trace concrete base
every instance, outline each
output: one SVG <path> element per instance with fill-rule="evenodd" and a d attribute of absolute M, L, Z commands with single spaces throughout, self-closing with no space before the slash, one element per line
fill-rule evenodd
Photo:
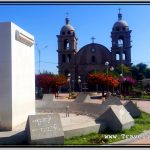
<path fill-rule="evenodd" d="M 27 139 L 25 130 L 21 131 L 11 131 L 1 132 L 0 135 L 0 146 L 5 145 L 26 145 L 27 143 Z"/>
<path fill-rule="evenodd" d="M 25 130 L 25 124 L 27 123 L 24 123 L 22 124 L 16 128 L 12 131 L 6 131 L 0 132 L 0 145 L 26 145 L 27 143 L 27 138 Z"/>
<path fill-rule="evenodd" d="M 73 137 L 78 136 L 89 134 L 93 132 L 99 133 L 102 129 L 103 132 L 105 128 L 105 125 L 103 124 L 97 124 L 88 126 L 82 127 L 80 127 L 72 129 L 68 129 L 64 130 L 64 134 L 65 138 L 69 138 Z"/>
<path fill-rule="evenodd" d="M 61 120 L 64 133 L 64 137 L 66 138 L 70 138 L 75 136 L 79 136 L 87 134 L 94 132 L 99 133 L 99 132 L 103 132 L 106 128 L 106 125 L 103 123 L 96 124 L 93 118 L 86 116 L 78 115 L 78 116 L 74 114 L 70 114 L 70 117 L 65 117 L 65 114 L 60 114 L 61 116 Z M 28 143 L 27 139 L 28 139 L 25 129 L 25 127 L 26 123 L 23 124 L 12 131 L 0 132 L 0 145 L 27 145 Z"/>
<path fill-rule="evenodd" d="M 95 132 L 97 133 L 102 132 L 106 129 L 106 125 L 102 122 L 97 124 L 96 123 L 94 119 L 87 116 L 83 116 L 79 115 L 80 116 L 74 116 L 66 118 L 63 118 L 61 119 L 64 132 L 65 139 L 66 138 L 72 138 L 70 137 L 85 135 L 90 133 Z"/>

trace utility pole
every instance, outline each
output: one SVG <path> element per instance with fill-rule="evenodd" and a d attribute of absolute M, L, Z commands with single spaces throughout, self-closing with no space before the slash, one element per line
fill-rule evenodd
<path fill-rule="evenodd" d="M 39 59 L 38 57 L 39 61 L 38 60 L 39 64 L 39 75 L 41 73 L 40 69 L 41 71 L 41 50 L 47 48 L 49 46 L 45 45 L 43 48 L 39 48 L 37 43 L 35 44 L 38 51 Z"/>

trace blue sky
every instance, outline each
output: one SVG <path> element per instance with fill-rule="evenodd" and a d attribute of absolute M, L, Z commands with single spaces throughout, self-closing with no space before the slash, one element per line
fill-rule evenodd
<path fill-rule="evenodd" d="M 96 39 L 95 42 L 101 44 L 105 46 L 110 50 L 111 46 L 111 40 L 110 35 L 113 25 L 117 20 L 118 8 L 120 8 L 123 15 L 123 19 L 127 21 L 129 27 L 132 31 L 131 35 L 132 45 L 133 46 L 131 51 L 132 61 L 133 64 L 137 64 L 141 62 L 146 63 L 150 68 L 150 18 L 149 20 L 150 12 L 150 5 L 17 5 L 0 5 L 0 22 L 12 21 L 13 22 L 25 30 L 35 36 L 35 41 L 38 45 L 41 51 L 41 71 L 46 70 L 50 72 L 57 73 L 57 68 L 56 68 L 58 60 L 57 55 L 57 39 L 56 35 L 58 35 L 62 27 L 65 23 L 66 12 L 69 12 L 70 23 L 75 29 L 76 34 L 78 38 L 78 50 L 83 46 L 91 42 L 91 38 L 93 35 Z M 38 52 L 35 48 L 35 55 L 36 73 L 39 69 L 38 64 Z M 44 48 L 47 44 L 48 47 L 44 49 Z"/>

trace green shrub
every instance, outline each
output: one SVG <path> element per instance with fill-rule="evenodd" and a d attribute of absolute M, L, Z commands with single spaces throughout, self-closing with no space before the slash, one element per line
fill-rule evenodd
<path fill-rule="evenodd" d="M 134 98 L 138 97 L 138 98 L 142 96 L 142 91 L 138 89 L 133 89 L 131 93 L 132 93 L 132 97 L 136 97 Z"/>

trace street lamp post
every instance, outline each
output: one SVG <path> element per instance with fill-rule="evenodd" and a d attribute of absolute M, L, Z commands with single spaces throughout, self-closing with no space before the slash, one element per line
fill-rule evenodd
<path fill-rule="evenodd" d="M 72 80 L 72 90 L 74 93 L 74 80 Z"/>
<path fill-rule="evenodd" d="M 105 64 L 107 71 L 106 69 L 107 75 L 107 92 L 109 92 L 109 86 L 108 77 L 109 69 L 111 70 L 109 71 L 114 71 L 114 67 L 112 65 L 110 68 L 109 63 L 110 62 L 106 61 Z"/>
<path fill-rule="evenodd" d="M 110 68 L 110 71 L 114 71 L 114 67 L 112 65 Z M 112 91 L 114 94 L 114 88 L 113 86 L 113 91 Z"/>
<path fill-rule="evenodd" d="M 123 77 L 124 72 L 123 69 L 124 69 L 123 66 L 124 68 L 123 59 L 123 47 L 121 47 L 121 73 Z"/>
<path fill-rule="evenodd" d="M 38 51 L 39 59 L 39 73 L 40 75 L 41 62 L 41 50 L 47 48 L 49 46 L 45 45 L 43 48 L 39 48 L 37 43 L 36 46 Z"/>
<path fill-rule="evenodd" d="M 79 92 L 81 92 L 81 84 L 80 86 L 81 82 L 80 76 L 78 76 L 78 80 L 79 88 Z"/>
<path fill-rule="evenodd" d="M 124 90 L 122 88 L 121 80 L 121 78 L 120 80 L 120 93 L 121 95 L 121 91 Z M 122 79 L 123 75 L 122 72 L 120 75 L 120 76 Z"/>
<path fill-rule="evenodd" d="M 107 76 L 107 93 L 109 91 L 108 78 L 108 72 L 109 62 L 107 60 L 105 63 Z"/>
<path fill-rule="evenodd" d="M 69 72 L 68 77 L 68 79 L 67 80 L 69 84 L 69 99 L 71 95 L 71 82 L 70 84 L 71 80 L 71 74 Z"/>
<path fill-rule="evenodd" d="M 112 65 L 110 68 L 110 71 L 114 71 L 114 67 Z"/>

